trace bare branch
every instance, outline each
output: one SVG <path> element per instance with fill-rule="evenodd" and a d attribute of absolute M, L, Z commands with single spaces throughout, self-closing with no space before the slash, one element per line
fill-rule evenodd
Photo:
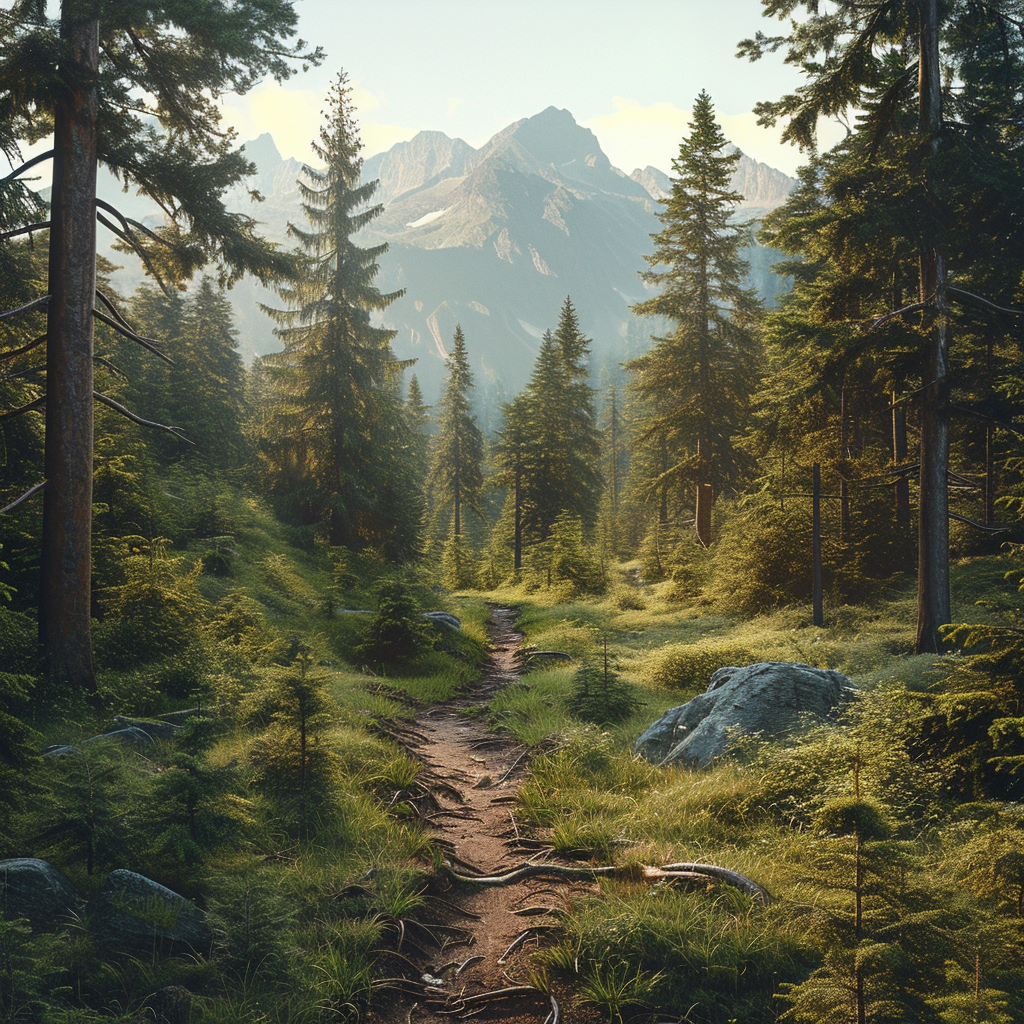
<path fill-rule="evenodd" d="M 949 287 L 947 290 L 949 295 L 955 299 L 959 298 L 960 304 L 975 304 L 1002 314 L 1014 316 L 1024 316 L 1024 311 L 1000 306 L 978 295 L 959 288 Z"/>
<path fill-rule="evenodd" d="M 999 532 L 1007 532 L 1012 528 L 1005 525 L 989 526 L 961 515 L 952 511 L 947 511 L 948 519 L 959 521 L 986 532 L 996 533 Z"/>
<path fill-rule="evenodd" d="M 173 360 L 169 357 L 158 347 L 159 343 L 152 339 L 149 339 L 137 334 L 129 328 L 120 324 L 115 320 L 98 310 L 94 309 L 93 313 L 96 318 L 123 336 L 135 342 L 148 350 L 170 365 L 174 365 Z"/>
<path fill-rule="evenodd" d="M 980 0 L 979 5 L 1000 19 L 1014 26 L 1024 34 L 1024 21 L 1012 18 L 997 7 L 989 3 L 984 2 L 984 0 Z"/>
<path fill-rule="evenodd" d="M 0 353 L 0 360 L 5 360 L 10 359 L 27 352 L 44 343 L 47 339 L 47 335 L 43 334 L 32 341 L 18 348 L 8 352 Z"/>
<path fill-rule="evenodd" d="M 48 220 L 43 222 L 39 222 L 0 233 L 0 240 L 4 240 L 26 234 L 30 234 L 34 231 L 48 229 L 51 225 L 51 221 Z"/>
<path fill-rule="evenodd" d="M 1018 434 L 1024 434 L 1024 427 L 1012 423 L 1007 421 L 990 416 L 969 408 L 956 404 L 951 404 L 951 409 L 966 415 L 983 421 Z"/>
<path fill-rule="evenodd" d="M 44 406 L 46 402 L 46 397 L 42 396 L 27 404 L 0 414 L 0 421 L 12 418 L 40 408 Z"/>
<path fill-rule="evenodd" d="M 195 444 L 183 434 L 181 428 L 170 426 L 147 420 L 138 416 L 116 401 L 104 394 L 93 391 L 94 399 L 105 405 L 139 425 L 167 432 L 190 444 Z"/>
<path fill-rule="evenodd" d="M 32 167 L 40 163 L 53 157 L 54 153 L 52 149 L 29 160 L 2 178 L 0 178 L 0 184 L 3 184 L 17 177 Z"/>
<path fill-rule="evenodd" d="M 8 319 L 23 313 L 26 313 L 45 306 L 50 301 L 50 296 L 46 295 L 20 307 L 0 313 L 0 321 Z"/>
<path fill-rule="evenodd" d="M 172 293 L 152 264 L 145 250 L 137 243 L 130 230 L 124 232 L 101 214 L 101 213 L 97 213 L 97 220 L 125 242 L 139 257 L 157 282 L 164 294 L 170 297 Z"/>
<path fill-rule="evenodd" d="M 0 510 L 0 515 L 8 513 L 12 511 L 23 503 L 28 500 L 45 487 L 46 480 L 32 487 L 18 498 Z"/>
<path fill-rule="evenodd" d="M 46 364 L 40 364 L 35 366 L 5 374 L 5 379 L 14 379 L 40 373 L 46 371 Z"/>
<path fill-rule="evenodd" d="M 920 312 L 930 307 L 934 301 L 934 294 L 924 301 L 906 306 L 894 311 L 875 318 L 865 325 L 865 329 L 869 331 L 875 330 L 893 320 L 916 312 Z"/>
<path fill-rule="evenodd" d="M 124 215 L 113 206 L 101 199 L 96 199 L 97 208 L 102 208 L 116 217 L 122 224 L 125 231 L 130 231 L 133 227 L 155 241 L 163 245 L 172 251 L 179 252 L 181 248 L 164 238 L 139 221 Z"/>
<path fill-rule="evenodd" d="M 115 375 L 126 381 L 130 380 L 127 374 L 126 374 L 106 358 L 99 355 L 93 355 L 93 362 L 102 365 Z"/>
<path fill-rule="evenodd" d="M 129 322 L 125 318 L 117 309 L 110 298 L 103 292 L 97 288 L 95 293 L 102 303 L 108 310 L 113 318 L 125 328 L 136 333 Z"/>

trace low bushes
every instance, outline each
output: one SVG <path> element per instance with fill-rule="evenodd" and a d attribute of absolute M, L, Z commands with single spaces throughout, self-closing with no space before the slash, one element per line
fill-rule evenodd
<path fill-rule="evenodd" d="M 668 643 L 650 652 L 640 665 L 641 680 L 652 688 L 678 690 L 689 693 L 701 692 L 706 688 L 711 675 L 718 669 L 725 666 L 746 666 L 766 659 L 763 653 L 726 638 L 713 638 L 690 644 L 680 643 Z"/>

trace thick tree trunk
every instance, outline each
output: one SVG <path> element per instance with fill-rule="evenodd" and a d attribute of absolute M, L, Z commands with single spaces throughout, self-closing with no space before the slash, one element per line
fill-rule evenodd
<path fill-rule="evenodd" d="M 97 96 L 94 79 L 98 65 L 98 19 L 73 20 L 66 0 L 62 10 L 61 32 L 86 84 L 58 101 L 55 116 L 53 183 L 50 233 L 45 462 L 46 487 L 44 503 L 40 632 L 51 680 L 89 691 L 96 691 L 91 648 L 91 541 L 93 441 L 93 310 L 96 281 L 96 239 L 95 198 L 97 155 Z"/>
<path fill-rule="evenodd" d="M 712 521 L 713 489 L 711 484 L 702 483 L 697 485 L 696 498 L 695 529 L 698 540 L 704 548 L 709 548 L 712 541 Z"/>
<path fill-rule="evenodd" d="M 920 252 L 920 301 L 933 300 L 934 307 L 925 344 L 927 356 L 924 369 L 921 414 L 918 603 L 917 653 L 939 652 L 941 645 L 939 629 L 951 619 L 948 556 L 948 492 L 949 426 L 950 422 L 949 333 L 946 299 L 948 273 L 935 231 Z M 927 139 L 931 155 L 937 151 L 942 123 L 938 0 L 920 0 L 919 131 Z"/>

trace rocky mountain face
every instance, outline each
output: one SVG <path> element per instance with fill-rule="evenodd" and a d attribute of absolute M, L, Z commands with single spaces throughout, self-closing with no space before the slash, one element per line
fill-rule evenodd
<path fill-rule="evenodd" d="M 628 176 L 612 166 L 593 133 L 577 124 L 568 111 L 551 108 L 509 126 L 478 150 L 436 132 L 425 132 L 365 162 L 364 179 L 378 179 L 386 212 L 364 232 L 365 243 L 387 241 L 390 250 L 381 260 L 381 290 L 407 290 L 384 314 L 384 322 L 398 331 L 394 346 L 399 358 L 417 358 L 416 370 L 429 400 L 439 393 L 446 355 L 456 323 L 461 322 L 479 381 L 499 382 L 512 395 L 528 378 L 541 335 L 556 324 L 559 307 L 569 294 L 591 339 L 595 364 L 618 362 L 631 355 L 629 341 L 647 333 L 628 308 L 646 295 L 638 271 L 647 267 L 642 255 L 651 251 L 651 234 L 659 229 L 657 200 L 671 187 L 667 175 L 651 167 Z M 794 180 L 743 155 L 733 185 L 746 196 L 739 214 L 745 221 L 783 203 Z M 770 272 L 771 254 L 755 244 L 748 254 L 752 267 L 751 284 L 769 298 L 783 288 Z"/>
<path fill-rule="evenodd" d="M 639 274 L 652 247 L 651 234 L 659 230 L 658 201 L 671 188 L 667 174 L 651 166 L 627 176 L 611 164 L 593 133 L 577 124 L 569 112 L 552 107 L 507 127 L 478 149 L 438 132 L 425 132 L 365 161 L 363 179 L 380 181 L 374 201 L 383 203 L 386 211 L 360 235 L 360 244 L 389 243 L 389 251 L 380 260 L 379 288 L 383 291 L 406 291 L 383 315 L 383 322 L 398 332 L 393 346 L 399 359 L 417 359 L 415 370 L 429 402 L 438 399 L 444 375 L 444 361 L 457 322 L 462 324 L 478 382 L 498 396 L 515 394 L 527 380 L 543 331 L 556 325 L 559 308 L 570 294 L 584 329 L 591 338 L 594 365 L 617 363 L 637 353 L 652 325 L 632 316 L 629 306 L 646 296 Z M 266 236 L 287 246 L 289 221 L 304 226 L 297 183 L 302 164 L 282 158 L 268 133 L 244 146 L 258 173 L 229 197 L 230 207 L 255 218 Z M 280 347 L 257 303 L 277 305 L 277 296 L 247 278 L 232 291 L 242 353 L 248 359 Z M 737 218 L 758 218 L 782 203 L 796 181 L 743 155 L 732 186 L 746 196 Z M 769 300 L 785 285 L 769 271 L 775 255 L 754 243 L 746 254 L 751 264 L 750 284 Z M 121 291 L 129 294 L 141 278 L 141 269 L 127 266 L 116 277 Z M 120 195 L 115 201 L 141 219 L 149 218 L 136 199 Z"/>

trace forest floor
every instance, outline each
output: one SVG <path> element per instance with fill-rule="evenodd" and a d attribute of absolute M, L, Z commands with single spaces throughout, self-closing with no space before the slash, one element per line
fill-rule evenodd
<path fill-rule="evenodd" d="M 557 927 L 572 890 L 596 889 L 592 884 L 526 878 L 514 884 L 488 885 L 452 881 L 449 888 L 431 890 L 424 913 L 417 915 L 424 926 L 407 927 L 395 964 L 408 981 L 394 980 L 390 998 L 376 998 L 369 1019 L 378 1024 L 433 1024 L 474 1015 L 489 1021 L 542 1021 L 552 1013 L 550 1024 L 590 1021 L 597 1016 L 572 1005 L 568 995 L 539 981 L 529 955 Z M 446 852 L 447 865 L 462 875 L 494 876 L 550 856 L 550 845 L 525 830 L 515 818 L 516 793 L 528 769 L 528 749 L 489 728 L 484 714 L 492 697 L 501 689 L 516 685 L 523 671 L 520 651 L 523 635 L 515 630 L 516 610 L 493 606 L 488 624 L 489 654 L 478 679 L 455 699 L 421 710 L 402 734 L 403 744 L 421 765 L 419 783 L 428 794 L 420 812 L 430 821 L 433 841 Z"/>

